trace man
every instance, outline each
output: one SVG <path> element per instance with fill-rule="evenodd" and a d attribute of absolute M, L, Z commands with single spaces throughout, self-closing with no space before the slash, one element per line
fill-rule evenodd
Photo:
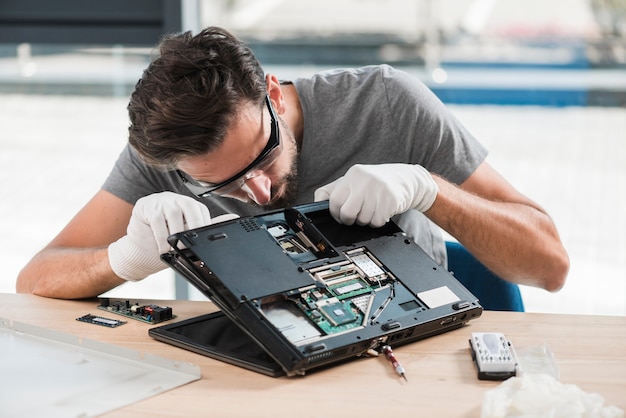
<path fill-rule="evenodd" d="M 537 286 L 554 292 L 563 286 L 570 263 L 551 218 L 538 205 L 518 192 L 485 162 L 486 151 L 422 83 L 386 65 L 325 72 L 310 78 L 281 82 L 273 74 L 265 74 L 249 48 L 222 28 L 207 28 L 195 37 L 188 33 L 165 38 L 160 45 L 160 54 L 145 71 L 129 101 L 129 143 L 102 188 L 69 223 L 19 274 L 16 290 L 49 297 L 78 298 L 95 296 L 127 281 L 140 280 L 166 267 L 158 256 L 169 249 L 166 239 L 169 234 L 219 221 L 230 214 L 249 215 L 269 209 L 328 199 L 331 213 L 340 223 L 380 226 L 393 217 L 416 242 L 441 265 L 446 263 L 445 247 L 436 224 L 454 236 L 495 273 L 509 281 Z"/>

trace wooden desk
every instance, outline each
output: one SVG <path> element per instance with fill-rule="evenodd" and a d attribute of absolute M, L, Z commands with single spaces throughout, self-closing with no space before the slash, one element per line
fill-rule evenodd
<path fill-rule="evenodd" d="M 495 331 L 504 333 L 519 348 L 547 343 L 554 353 L 560 370 L 561 382 L 575 384 L 585 391 L 598 393 L 605 398 L 606 403 L 626 409 L 626 317 L 584 316 L 520 313 L 487 312 L 464 328 L 395 349 L 396 355 L 407 371 L 408 382 L 401 381 L 384 358 L 360 359 L 302 377 L 290 378 L 270 378 L 159 342 L 148 336 L 150 325 L 132 320 L 122 327 L 108 328 L 79 322 L 74 319 L 88 313 L 98 314 L 97 301 L 64 301 L 19 294 L 0 294 L 0 316 L 19 321 L 198 365 L 202 370 L 202 379 L 112 412 L 107 416 L 124 417 L 194 417 L 199 416 L 244 417 L 283 416 L 316 417 L 350 416 L 365 417 L 378 416 L 479 417 L 484 392 L 500 383 L 479 381 L 468 349 L 468 339 L 471 332 Z M 159 301 L 163 305 L 172 306 L 178 321 L 216 310 L 211 302 L 176 301 Z"/>

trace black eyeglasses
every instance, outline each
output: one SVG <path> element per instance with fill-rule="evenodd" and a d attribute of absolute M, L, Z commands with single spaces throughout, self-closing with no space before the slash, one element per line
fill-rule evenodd
<path fill-rule="evenodd" d="M 273 109 L 269 96 L 266 97 L 265 101 L 270 113 L 271 121 L 271 132 L 267 144 L 257 158 L 245 168 L 230 178 L 220 183 L 215 184 L 209 183 L 194 179 L 180 170 L 175 170 L 186 186 L 191 192 L 200 197 L 217 196 L 227 194 L 244 186 L 246 181 L 259 175 L 259 173 L 270 167 L 276 161 L 282 150 L 282 145 L 278 123 L 278 119 Z"/>

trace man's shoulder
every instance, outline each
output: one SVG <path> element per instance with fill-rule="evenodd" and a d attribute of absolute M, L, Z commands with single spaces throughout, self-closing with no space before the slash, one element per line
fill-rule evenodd
<path fill-rule="evenodd" d="M 411 74 L 403 69 L 393 67 L 387 64 L 378 64 L 359 67 L 347 68 L 337 68 L 320 71 L 310 76 L 294 80 L 294 84 L 299 92 L 313 94 L 324 94 L 325 91 L 331 91 L 336 93 L 342 91 L 347 92 L 360 89 L 370 90 L 371 93 L 378 90 L 382 91 L 387 90 L 394 92 L 401 91 L 408 88 L 411 90 L 416 88 L 421 89 L 424 87 L 417 75 Z"/>
<path fill-rule="evenodd" d="M 395 80 L 401 78 L 402 71 L 385 64 L 349 68 L 337 68 L 320 71 L 308 77 L 296 79 L 294 84 L 301 98 L 308 98 L 312 101 L 321 100 L 327 100 L 328 96 L 337 97 L 352 98 L 367 94 L 370 98 L 380 94 L 385 94 L 385 90 L 391 85 L 397 84 Z M 397 90 L 393 86 L 391 90 Z"/>
<path fill-rule="evenodd" d="M 328 69 L 319 71 L 308 77 L 299 79 L 296 81 L 305 82 L 319 82 L 320 80 L 324 80 L 332 82 L 336 82 L 344 79 L 348 80 L 352 79 L 357 80 L 383 76 L 386 77 L 401 71 L 387 64 L 378 64 L 376 65 L 372 65 L 357 67 L 345 67 Z"/>

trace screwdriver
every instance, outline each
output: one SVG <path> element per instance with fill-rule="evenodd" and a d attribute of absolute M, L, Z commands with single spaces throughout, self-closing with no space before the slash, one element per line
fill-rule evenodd
<path fill-rule="evenodd" d="M 404 368 L 401 365 L 395 357 L 390 345 L 385 345 L 382 347 L 382 351 L 386 358 L 390 361 L 396 372 L 399 376 L 403 377 L 405 381 L 408 381 L 406 377 Z"/>

